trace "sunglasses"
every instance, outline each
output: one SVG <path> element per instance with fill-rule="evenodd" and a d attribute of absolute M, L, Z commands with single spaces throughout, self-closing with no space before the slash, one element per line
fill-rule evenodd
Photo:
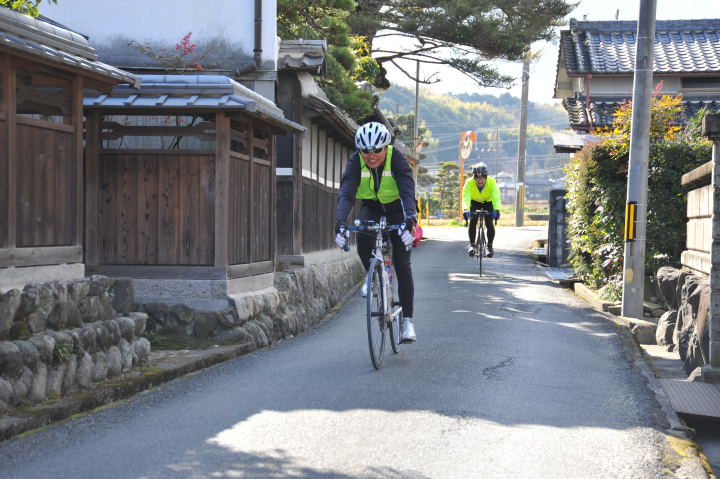
<path fill-rule="evenodd" d="M 384 148 L 382 146 L 381 148 L 367 149 L 362 149 L 359 151 L 363 154 L 376 154 L 382 152 Z"/>

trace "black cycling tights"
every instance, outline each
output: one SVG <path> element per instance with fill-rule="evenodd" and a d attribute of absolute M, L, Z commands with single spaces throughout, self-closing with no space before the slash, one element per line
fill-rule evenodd
<path fill-rule="evenodd" d="M 402 304 L 404 317 L 413 317 L 414 285 L 411 266 L 411 250 L 407 252 L 396 230 L 391 233 L 391 239 L 393 254 L 393 262 L 398 286 L 399 298 Z M 357 248 L 359 256 L 366 271 L 368 270 L 370 263 L 371 253 L 374 246 L 374 236 L 366 234 L 357 234 Z M 358 217 L 362 220 L 371 220 L 378 221 L 383 214 L 382 212 L 367 207 L 363 207 L 360 212 Z M 403 214 L 391 214 L 386 216 L 388 224 L 400 224 L 404 222 Z"/>
<path fill-rule="evenodd" d="M 471 206 L 470 211 L 471 213 L 477 210 L 486 210 L 489 214 L 485 216 L 485 224 L 487 231 L 487 241 L 488 247 L 492 247 L 495 235 L 495 231 L 493 219 L 491 215 L 493 211 L 493 206 L 492 202 L 481 202 L 471 201 Z M 476 237 L 478 216 L 471 216 L 468 227 L 468 233 L 470 244 L 474 244 Z"/>

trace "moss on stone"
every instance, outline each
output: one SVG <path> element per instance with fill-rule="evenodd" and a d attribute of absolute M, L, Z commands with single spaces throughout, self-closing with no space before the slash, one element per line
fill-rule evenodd
<path fill-rule="evenodd" d="M 202 339 L 195 337 L 186 335 L 182 333 L 163 333 L 147 332 L 143 335 L 150 343 L 153 350 L 173 350 L 188 349 L 195 350 L 206 349 L 218 343 L 211 339 Z"/>

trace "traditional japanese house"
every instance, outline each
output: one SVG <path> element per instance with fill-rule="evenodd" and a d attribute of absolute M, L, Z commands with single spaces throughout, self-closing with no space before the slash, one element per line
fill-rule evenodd
<path fill-rule="evenodd" d="M 283 40 L 280 44 L 278 68 L 278 104 L 285 113 L 286 117 L 307 127 L 306 135 L 287 135 L 278 139 L 277 189 L 278 251 L 283 261 L 304 265 L 304 255 L 334 247 L 332 231 L 334 225 L 337 197 L 341 176 L 348 159 L 355 149 L 354 136 L 358 125 L 335 105 L 331 103 L 313 79 L 313 75 L 319 75 L 323 71 L 324 57 L 327 48 L 325 40 Z"/>
<path fill-rule="evenodd" d="M 571 18 L 569 28 L 560 32 L 560 45 L 554 96 L 563 100 L 563 106 L 567 110 L 570 127 L 576 131 L 585 132 L 609 125 L 612 121 L 612 114 L 624 103 L 632 98 L 637 21 L 579 21 Z M 693 116 L 702 108 L 717 110 L 720 106 L 720 19 L 698 19 L 694 20 L 660 20 L 656 22 L 653 70 L 653 80 L 656 86 L 662 81 L 661 94 L 681 95 L 687 119 Z"/>
<path fill-rule="evenodd" d="M 274 103 L 225 76 L 219 75 L 187 74 L 183 75 L 139 75 L 143 83 L 138 89 L 126 84 L 114 88 L 110 94 L 86 94 L 87 136 L 86 185 L 87 239 L 86 261 L 88 272 L 133 279 L 137 302 L 183 303 L 202 309 L 226 306 L 225 296 L 272 287 L 276 256 L 275 135 L 303 131 L 303 127 L 284 118 L 283 113 Z"/>
<path fill-rule="evenodd" d="M 22 287 L 29 282 L 80 278 L 84 276 L 83 109 L 83 88 L 93 88 L 99 91 L 110 91 L 113 85 L 123 82 L 136 86 L 139 80 L 136 76 L 97 61 L 95 51 L 89 44 L 87 38 L 48 21 L 33 18 L 5 8 L 0 8 L 0 290 Z"/>

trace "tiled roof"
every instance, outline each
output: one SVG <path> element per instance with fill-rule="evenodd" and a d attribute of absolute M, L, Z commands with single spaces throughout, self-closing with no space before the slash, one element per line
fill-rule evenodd
<path fill-rule="evenodd" d="M 6 8 L 0 8 L 0 48 L 9 49 L 22 56 L 39 57 L 57 64 L 61 64 L 110 78 L 115 83 L 125 82 L 135 84 L 139 82 L 135 75 L 112 66 L 98 61 L 95 50 L 84 36 L 64 28 L 58 24 L 33 18 Z"/>
<path fill-rule="evenodd" d="M 635 21 L 571 21 L 569 30 L 561 31 L 561 47 L 564 66 L 569 74 L 631 74 L 634 70 L 634 62 L 637 25 Z M 654 57 L 654 73 L 713 73 L 720 72 L 720 19 L 705 19 L 703 20 L 686 20 L 656 21 Z"/>
<path fill-rule="evenodd" d="M 320 74 L 324 65 L 324 59 L 327 48 L 327 44 L 325 40 L 281 40 L 279 51 L 278 70 L 284 69 L 308 71 L 316 75 Z"/>
<path fill-rule="evenodd" d="M 551 134 L 553 141 L 553 145 L 556 152 L 562 152 L 564 153 L 577 151 L 583 148 L 587 144 L 599 140 L 599 138 L 592 134 L 582 133 L 572 130 L 564 130 L 560 131 L 552 131 Z"/>
<path fill-rule="evenodd" d="M 242 110 L 253 116 L 258 117 L 283 128 L 304 131 L 304 127 L 285 118 L 283 112 L 273 102 L 233 80 L 222 75 L 187 74 L 189 75 L 138 75 L 142 83 L 138 89 L 128 84 L 122 84 L 115 87 L 110 94 L 87 94 L 84 98 L 84 107 L 90 109 L 94 108 L 109 109 L 177 109 Z"/>
<path fill-rule="evenodd" d="M 589 109 L 586 109 L 584 100 L 573 98 L 567 98 L 563 100 L 563 105 L 567 111 L 570 125 L 573 129 L 580 130 L 587 130 L 592 127 L 593 128 L 607 126 L 612 122 L 612 114 L 622 105 L 629 100 L 624 97 L 591 97 L 590 102 Z M 685 109 L 685 114 L 686 118 L 690 118 L 696 115 L 700 109 L 704 107 L 712 111 L 720 110 L 720 98 L 716 97 L 708 97 L 704 98 L 692 97 L 683 99 L 682 103 Z"/>

